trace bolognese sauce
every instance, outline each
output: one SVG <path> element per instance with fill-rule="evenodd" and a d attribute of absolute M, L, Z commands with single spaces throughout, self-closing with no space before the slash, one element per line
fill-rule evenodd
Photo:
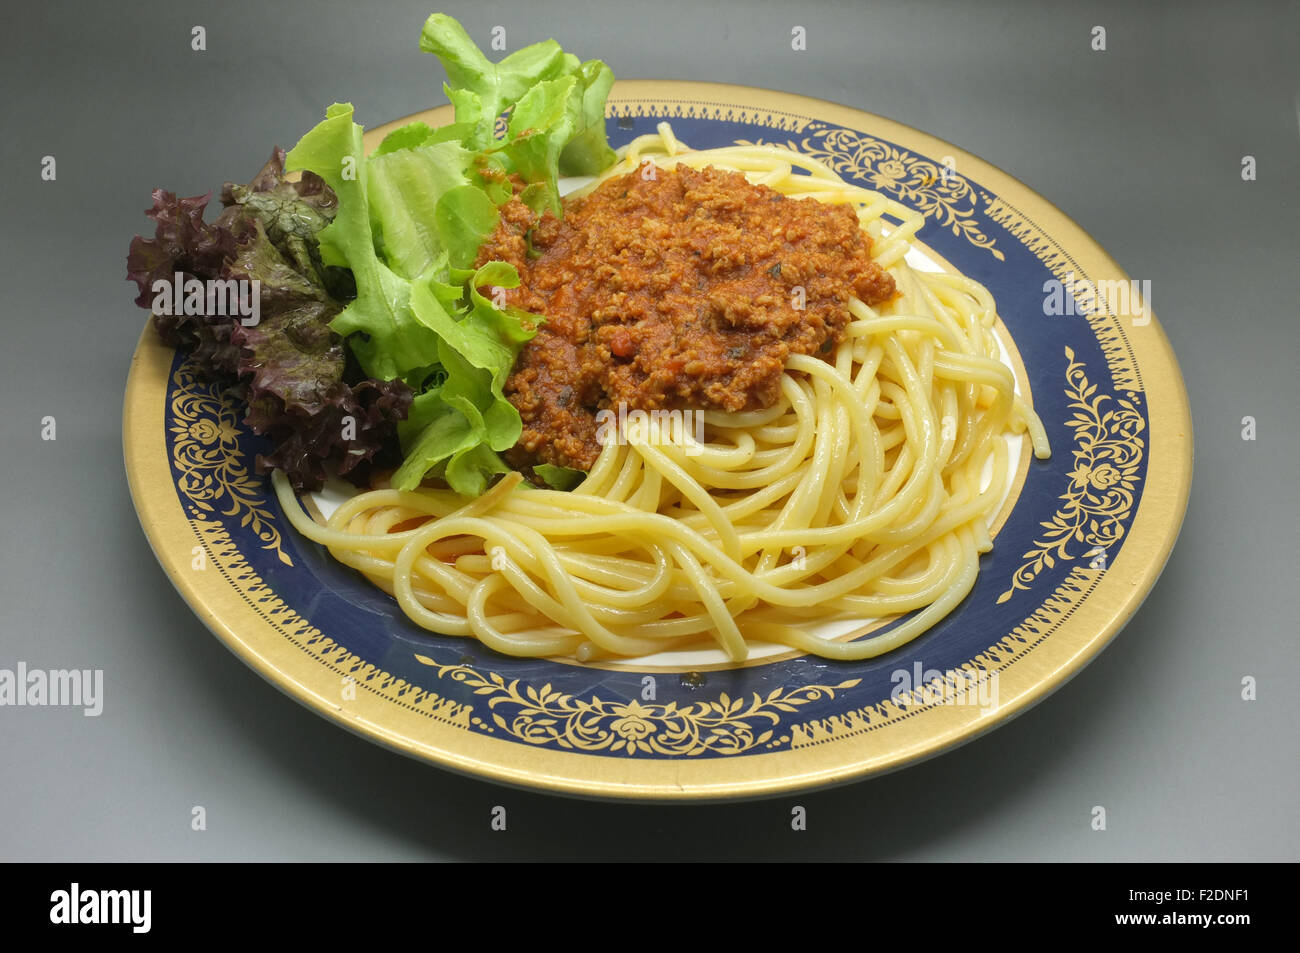
<path fill-rule="evenodd" d="M 499 226 L 481 247 L 476 264 L 505 259 L 518 269 L 521 285 L 506 292 L 507 303 L 546 317 L 534 338 L 522 349 L 504 392 L 523 418 L 522 438 L 507 456 L 516 467 L 544 462 L 588 471 L 600 453 L 596 413 L 623 404 L 628 410 L 709 409 L 736 412 L 770 407 L 778 398 L 785 362 L 792 353 L 828 357 L 844 335 L 851 295 L 873 306 L 895 295 L 894 279 L 870 258 L 871 239 L 861 228 L 853 206 L 787 198 L 769 187 L 751 184 L 742 174 L 709 167 L 646 168 L 607 181 L 589 195 L 566 202 L 563 219 L 534 213 L 516 196 L 503 206 Z"/>

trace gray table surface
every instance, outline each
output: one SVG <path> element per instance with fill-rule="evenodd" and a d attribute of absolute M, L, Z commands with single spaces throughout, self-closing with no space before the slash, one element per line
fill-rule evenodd
<path fill-rule="evenodd" d="M 0 32 L 1 188 L 0 470 L 6 489 L 0 551 L 0 667 L 103 668 L 106 703 L 98 719 L 63 709 L 0 708 L 0 859 L 856 859 L 965 860 L 1300 859 L 1296 802 L 1300 695 L 1286 684 L 1300 664 L 1296 614 L 1296 217 L 1300 210 L 1300 9 L 1296 4 L 762 3 L 457 3 L 447 6 L 482 44 L 499 23 L 512 47 L 553 35 L 568 49 L 607 60 L 621 77 L 725 81 L 822 97 L 897 119 L 981 155 L 1057 203 L 1138 279 L 1146 279 L 1187 381 L 1196 429 L 1196 472 L 1183 535 L 1160 581 L 1127 629 L 1088 669 L 1029 714 L 954 752 L 891 775 L 825 792 L 726 806 L 661 807 L 590 803 L 504 789 L 407 760 L 342 731 L 266 684 L 211 636 L 172 588 L 140 531 L 123 477 L 120 414 L 127 364 L 144 317 L 123 277 L 126 246 L 156 185 L 191 195 L 254 172 L 274 142 L 290 145 L 335 100 L 352 101 L 372 125 L 442 103 L 439 67 L 416 46 L 429 5 L 349 3 L 25 4 Z M 1258 181 L 1242 182 L 1239 163 L 1247 153 L 1258 160 Z M 808 830 L 790 831 L 790 806 L 807 807 Z M 207 27 L 207 52 L 189 49 L 193 24 Z M 508 807 L 507 831 L 489 829 L 492 806 Z M 807 27 L 808 51 L 789 49 L 794 24 Z M 1092 26 L 1106 26 L 1107 51 L 1089 49 Z M 41 156 L 56 156 L 57 180 L 40 180 Z M 1107 807 L 1107 831 L 1090 829 L 1092 806 Z M 40 440 L 40 419 L 57 418 L 57 440 Z M 1240 699 L 1244 675 L 1258 679 L 1258 700 Z M 1256 417 L 1258 440 L 1241 440 L 1241 418 Z M 207 830 L 190 830 L 194 805 L 207 809 Z"/>

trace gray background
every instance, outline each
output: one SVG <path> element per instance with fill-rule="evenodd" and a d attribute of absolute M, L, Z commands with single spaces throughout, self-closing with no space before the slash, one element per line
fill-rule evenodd
<path fill-rule="evenodd" d="M 1028 715 L 957 751 L 905 771 L 832 791 L 728 806 L 657 807 L 589 803 L 509 790 L 426 767 L 356 738 L 296 704 L 247 669 L 198 623 L 155 562 L 131 507 L 122 467 L 120 413 L 128 361 L 144 319 L 123 276 L 125 251 L 156 185 L 189 195 L 252 175 L 275 142 L 289 147 L 336 100 L 352 100 L 362 121 L 373 125 L 441 103 L 441 70 L 416 44 L 429 3 L 22 4 L 0 37 L 3 283 L 0 287 L 0 471 L 5 489 L 0 554 L 1 666 L 104 668 L 107 699 L 101 718 L 55 709 L 0 708 L 0 859 L 838 858 L 843 859 L 1300 859 L 1297 816 L 1296 567 L 1295 300 L 1300 12 L 1295 4 L 1082 4 L 1053 10 L 1026 3 L 643 3 L 447 4 L 481 44 L 495 23 L 506 26 L 511 48 L 552 35 L 576 54 L 604 58 L 620 77 L 726 81 L 826 98 L 900 120 L 977 153 L 1049 198 L 1100 241 L 1133 277 L 1152 281 L 1154 304 L 1187 377 L 1196 430 L 1196 473 L 1185 527 L 1163 577 L 1129 627 L 1085 672 Z M 207 26 L 208 52 L 190 52 L 190 26 Z M 808 808 L 808 831 L 789 831 L 790 806 Z M 789 50 L 791 25 L 808 28 L 808 52 Z M 1093 24 L 1108 28 L 1108 52 L 1088 49 Z M 1258 157 L 1258 182 L 1241 182 L 1242 155 Z M 510 829 L 491 832 L 489 810 L 506 805 Z M 1240 701 L 1240 679 L 1258 677 L 1259 700 Z M 39 440 L 42 416 L 58 418 L 57 442 Z M 58 181 L 40 181 L 39 161 L 56 155 Z M 1242 416 L 1258 418 L 1258 441 L 1241 441 Z M 1091 807 L 1107 808 L 1108 831 L 1090 830 Z M 190 831 L 194 804 L 207 808 L 208 830 Z"/>

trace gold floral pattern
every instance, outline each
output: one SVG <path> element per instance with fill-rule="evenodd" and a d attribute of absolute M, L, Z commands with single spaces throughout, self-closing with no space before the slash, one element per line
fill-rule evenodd
<path fill-rule="evenodd" d="M 545 684 L 540 688 L 464 665 L 444 665 L 417 653 L 416 660 L 435 669 L 440 678 L 448 677 L 473 689 L 475 695 L 486 696 L 494 725 L 514 738 L 535 745 L 554 744 L 570 750 L 669 755 L 739 754 L 771 743 L 782 712 L 790 713 L 813 701 L 835 698 L 835 692 L 856 686 L 861 679 L 850 679 L 833 686 L 812 685 L 794 689 L 776 688 L 764 697 L 754 692 L 748 700 L 723 693 L 714 701 L 699 701 L 687 705 L 643 703 L 635 699 L 624 702 L 606 701 L 594 696 L 584 701 Z"/>
<path fill-rule="evenodd" d="M 998 604 L 1007 601 L 1016 590 L 1027 590 L 1038 574 L 1059 562 L 1089 556 L 1103 568 L 1106 552 L 1123 536 L 1125 521 L 1131 519 L 1145 447 L 1142 435 L 1147 423 L 1132 401 L 1098 392 L 1098 385 L 1089 382 L 1082 362 L 1076 360 L 1074 351 L 1067 346 L 1066 393 L 1073 416 L 1064 424 L 1075 432 L 1074 466 L 1066 492 L 1059 498 L 1064 502 L 1050 520 L 1039 522 L 1046 531 L 1023 556 L 1027 561 L 1014 574 L 1011 587 L 997 598 Z M 1071 543 L 1083 544 L 1076 552 L 1069 551 Z"/>
<path fill-rule="evenodd" d="M 293 561 L 283 550 L 280 532 L 273 523 L 273 513 L 266 507 L 265 480 L 249 471 L 238 445 L 243 403 L 221 386 L 200 381 L 196 376 L 192 362 L 186 359 L 172 375 L 173 390 L 168 425 L 172 438 L 172 458 L 178 472 L 177 491 L 190 503 L 193 517 L 210 518 L 217 515 L 240 518 L 239 525 L 250 529 L 262 543 L 262 548 L 274 552 L 282 563 L 292 567 Z"/>
<path fill-rule="evenodd" d="M 786 147 L 819 160 L 846 178 L 868 182 L 878 190 L 927 215 L 937 224 L 978 248 L 986 250 L 998 260 L 1005 260 L 1004 254 L 980 226 L 977 194 L 968 181 L 948 167 L 865 134 L 850 129 L 813 122 L 802 131 L 807 134 L 799 141 L 786 139 Z M 764 144 L 760 139 L 746 144 Z"/>
<path fill-rule="evenodd" d="M 612 96 L 606 105 L 611 118 L 650 117 L 668 119 L 701 119 L 710 121 L 759 125 L 778 130 L 800 132 L 811 122 L 807 117 L 783 111 L 739 106 L 733 103 L 714 103 L 673 99 L 640 99 L 620 102 Z"/>

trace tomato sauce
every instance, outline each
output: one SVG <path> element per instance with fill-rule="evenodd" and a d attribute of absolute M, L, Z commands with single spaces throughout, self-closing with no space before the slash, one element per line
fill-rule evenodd
<path fill-rule="evenodd" d="M 870 258 L 871 243 L 851 205 L 788 198 L 768 187 L 750 184 L 742 174 L 708 167 L 698 170 L 683 166 L 634 172 L 608 181 L 588 196 L 566 202 L 563 219 L 534 213 L 515 196 L 503 207 L 500 225 L 479 250 L 477 264 L 501 258 L 518 268 L 522 285 L 505 293 L 508 303 L 546 317 L 537 334 L 522 350 L 504 391 L 523 419 L 522 439 L 507 457 L 517 466 L 546 462 L 587 471 L 599 454 L 596 413 L 603 409 L 706 409 L 744 411 L 768 407 L 778 399 L 781 373 L 790 354 L 829 355 L 842 338 L 851 295 L 873 306 L 896 295 L 893 279 Z"/>

